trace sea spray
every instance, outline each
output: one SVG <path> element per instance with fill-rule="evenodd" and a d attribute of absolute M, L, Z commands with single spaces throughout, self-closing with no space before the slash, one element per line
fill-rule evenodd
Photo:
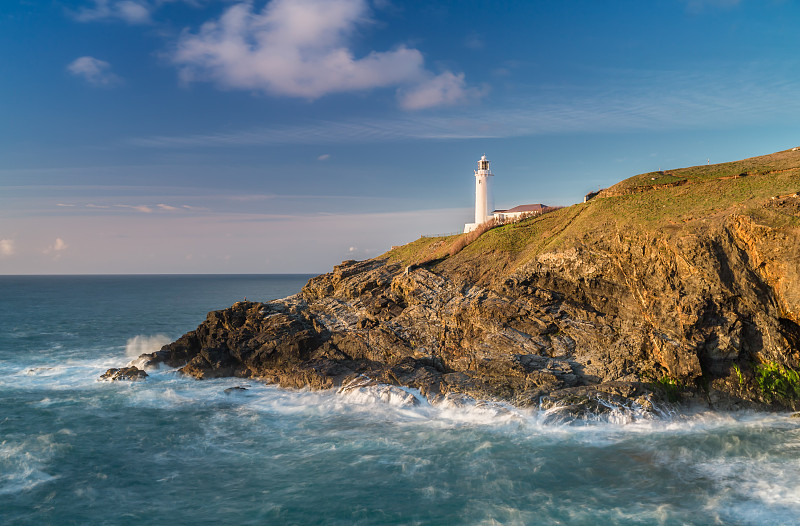
<path fill-rule="evenodd" d="M 136 358 L 142 354 L 155 352 L 159 350 L 165 345 L 170 343 L 172 339 L 166 335 L 162 334 L 151 335 L 153 336 L 142 335 L 138 335 L 132 338 L 128 339 L 125 348 L 125 353 L 128 358 Z"/>

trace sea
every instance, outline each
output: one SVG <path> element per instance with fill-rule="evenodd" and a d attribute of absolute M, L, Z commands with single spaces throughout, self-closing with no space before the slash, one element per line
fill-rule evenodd
<path fill-rule="evenodd" d="M 616 412 L 573 422 L 553 417 L 553 412 L 515 408 L 507 404 L 453 399 L 431 404 L 414 392 L 365 387 L 345 392 L 292 390 L 243 379 L 193 380 L 163 367 L 141 382 L 102 382 L 97 378 L 110 367 L 120 367 L 195 328 L 209 312 L 243 299 L 265 301 L 297 293 L 309 275 L 174 275 L 164 276 L 0 276 L 0 525 L 121 525 L 125 524 L 218 525 L 537 525 L 800 524 L 800 420 L 783 413 L 678 412 L 667 408 L 656 414 Z"/>

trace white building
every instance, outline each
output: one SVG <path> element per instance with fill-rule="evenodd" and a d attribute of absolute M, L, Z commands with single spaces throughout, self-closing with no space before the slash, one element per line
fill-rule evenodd
<path fill-rule="evenodd" d="M 529 216 L 541 214 L 549 208 L 545 205 L 539 204 L 529 204 L 525 205 L 519 205 L 511 209 L 505 210 L 494 210 L 492 214 L 493 218 L 500 222 L 507 222 L 517 220 L 525 216 Z"/>
<path fill-rule="evenodd" d="M 493 218 L 490 212 L 493 208 L 491 201 L 490 177 L 494 177 L 489 168 L 489 162 L 484 154 L 478 162 L 479 169 L 474 171 L 475 177 L 475 193 L 476 197 L 475 204 L 475 222 L 465 224 L 464 233 L 474 230 L 479 225 Z"/>
<path fill-rule="evenodd" d="M 473 231 L 481 224 L 491 220 L 501 223 L 511 222 L 535 215 L 541 214 L 552 208 L 541 204 L 534 204 L 520 205 L 507 210 L 493 210 L 492 194 L 490 182 L 493 175 L 490 170 L 489 162 L 484 154 L 478 162 L 480 168 L 474 171 L 475 177 L 475 223 L 465 223 L 464 232 L 467 233 Z"/>

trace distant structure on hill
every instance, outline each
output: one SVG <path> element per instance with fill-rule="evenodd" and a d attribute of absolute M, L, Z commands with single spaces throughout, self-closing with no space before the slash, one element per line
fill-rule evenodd
<path fill-rule="evenodd" d="M 598 195 L 604 190 L 602 189 L 598 189 L 600 190 L 589 192 L 589 193 L 585 195 L 583 203 L 584 202 L 585 203 L 594 198 Z"/>
<path fill-rule="evenodd" d="M 464 231 L 466 233 L 473 231 L 481 224 L 491 220 L 502 222 L 511 222 L 532 215 L 538 215 L 551 208 L 541 204 L 534 204 L 520 205 L 507 210 L 493 210 L 492 196 L 490 182 L 490 177 L 494 176 L 489 167 L 490 162 L 484 154 L 478 162 L 479 169 L 474 171 L 475 179 L 475 222 L 465 224 Z"/>

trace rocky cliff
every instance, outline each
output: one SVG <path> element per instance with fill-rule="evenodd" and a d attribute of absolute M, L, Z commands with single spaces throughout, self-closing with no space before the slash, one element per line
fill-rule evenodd
<path fill-rule="evenodd" d="M 610 404 L 648 408 L 654 400 L 696 402 L 722 408 L 765 406 L 797 408 L 800 389 L 796 371 L 800 365 L 800 154 L 789 151 L 733 163 L 636 176 L 617 185 L 588 202 L 490 230 L 465 246 L 463 237 L 424 238 L 369 261 L 342 263 L 331 272 L 311 279 L 298 295 L 266 303 L 242 302 L 213 313 L 195 330 L 144 358 L 149 366 L 163 362 L 197 378 L 232 376 L 255 377 L 287 387 L 329 388 L 380 384 L 413 387 L 429 398 L 461 396 L 505 400 L 520 405 L 567 406 L 576 411 L 595 411 Z"/>

